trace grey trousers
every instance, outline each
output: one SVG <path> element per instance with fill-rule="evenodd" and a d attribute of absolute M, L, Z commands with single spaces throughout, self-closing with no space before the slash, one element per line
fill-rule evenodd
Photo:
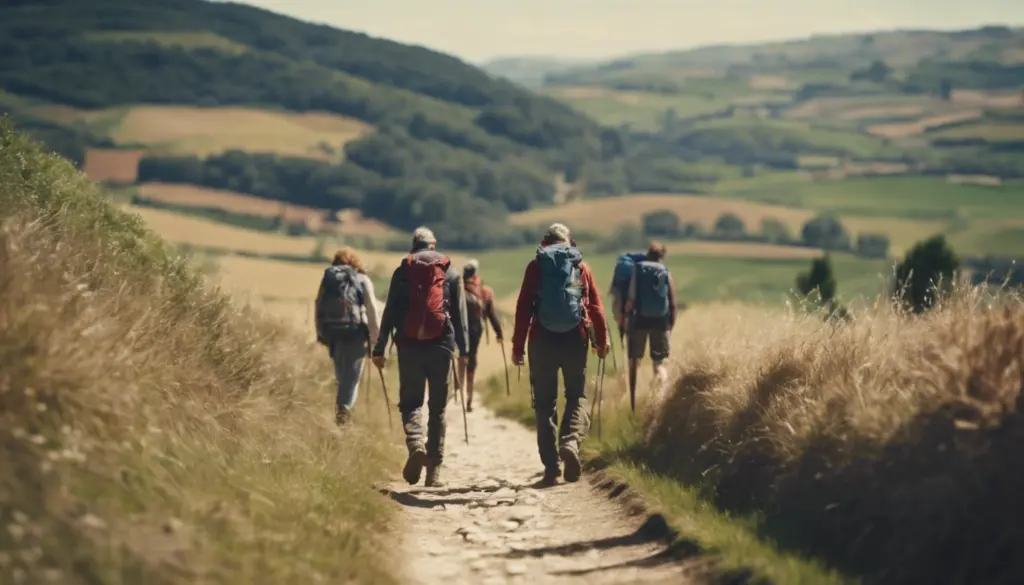
<path fill-rule="evenodd" d="M 546 469 L 556 468 L 559 463 L 558 445 L 567 445 L 578 450 L 589 429 L 590 421 L 585 393 L 588 343 L 586 337 L 579 331 L 556 333 L 540 329 L 535 337 L 530 339 L 528 351 L 531 384 L 533 388 L 539 456 Z M 560 427 L 558 423 L 557 403 L 559 370 L 561 371 L 566 402 Z"/>
<path fill-rule="evenodd" d="M 344 407 L 351 410 L 357 401 L 359 386 L 367 352 L 367 343 L 365 339 L 353 339 L 355 340 L 336 341 L 331 344 L 332 357 L 337 384 L 337 394 L 336 403 L 339 408 Z"/>
<path fill-rule="evenodd" d="M 399 406 L 409 452 L 425 448 L 429 462 L 439 466 L 443 460 L 446 430 L 445 411 L 448 400 L 449 379 L 452 363 L 452 354 L 447 348 L 439 344 L 417 344 L 398 347 L 399 389 Z M 424 434 L 422 411 L 425 398 L 428 406 L 427 430 Z"/>

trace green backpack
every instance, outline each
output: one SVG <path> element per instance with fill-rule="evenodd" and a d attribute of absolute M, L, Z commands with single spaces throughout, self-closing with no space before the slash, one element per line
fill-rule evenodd
<path fill-rule="evenodd" d="M 568 244 L 557 244 L 540 247 L 537 251 L 536 260 L 540 275 L 540 285 L 535 305 L 537 320 L 544 329 L 554 332 L 566 332 L 578 327 L 583 319 L 581 270 L 579 266 L 582 260 L 582 255 L 576 248 Z"/>

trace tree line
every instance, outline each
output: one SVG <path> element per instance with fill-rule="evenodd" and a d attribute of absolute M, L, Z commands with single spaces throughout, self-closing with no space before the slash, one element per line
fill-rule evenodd
<path fill-rule="evenodd" d="M 687 238 L 726 241 L 746 241 L 811 247 L 829 251 L 849 252 L 867 258 L 887 258 L 891 240 L 883 233 L 860 233 L 855 240 L 839 219 L 827 214 L 818 215 L 806 221 L 802 226 L 799 234 L 792 234 L 786 224 L 774 218 L 766 218 L 760 223 L 759 230 L 753 231 L 736 213 L 726 212 L 717 218 L 710 230 L 696 222 L 683 222 L 674 211 L 666 209 L 653 211 L 642 215 L 641 230 L 644 237 L 667 238 Z"/>

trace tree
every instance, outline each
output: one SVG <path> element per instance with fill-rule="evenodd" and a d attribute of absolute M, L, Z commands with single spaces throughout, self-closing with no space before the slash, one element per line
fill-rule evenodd
<path fill-rule="evenodd" d="M 863 233 L 858 235 L 856 245 L 856 254 L 863 257 L 870 258 L 885 258 L 887 257 L 890 244 L 890 240 L 886 235 L 882 234 Z"/>
<path fill-rule="evenodd" d="M 675 236 L 679 233 L 680 227 L 680 220 L 677 214 L 670 210 L 665 209 L 653 211 L 643 215 L 642 220 L 642 226 L 643 232 L 646 236 L 659 237 L 670 237 Z"/>
<path fill-rule="evenodd" d="M 868 68 L 861 70 L 854 71 L 850 77 L 851 81 L 869 81 L 877 83 L 881 83 L 887 80 L 892 73 L 892 69 L 883 61 L 879 60 L 875 60 Z"/>
<path fill-rule="evenodd" d="M 761 223 L 761 235 L 767 241 L 773 243 L 787 243 L 791 241 L 791 236 L 788 227 L 782 222 L 774 218 L 764 218 Z"/>
<path fill-rule="evenodd" d="M 801 234 L 803 242 L 808 246 L 820 248 L 826 250 L 850 250 L 850 237 L 845 228 L 838 219 L 827 215 L 820 215 L 804 223 Z"/>
<path fill-rule="evenodd" d="M 939 96 L 942 100 L 947 101 L 951 101 L 952 85 L 952 81 L 948 78 L 942 78 L 940 82 Z"/>
<path fill-rule="evenodd" d="M 744 223 L 736 214 L 730 213 L 723 213 L 716 221 L 714 227 L 714 232 L 716 236 L 727 238 L 742 238 L 745 234 L 746 228 Z"/>
<path fill-rule="evenodd" d="M 835 296 L 837 285 L 834 276 L 830 256 L 827 254 L 822 257 L 814 259 L 809 270 L 798 275 L 796 282 L 797 289 L 803 297 L 807 297 L 816 292 L 820 304 L 831 304 Z"/>
<path fill-rule="evenodd" d="M 917 313 L 922 313 L 931 309 L 940 296 L 952 290 L 955 276 L 961 264 L 960 260 L 941 234 L 915 244 L 905 256 L 903 261 L 896 266 L 892 296 L 907 309 Z"/>

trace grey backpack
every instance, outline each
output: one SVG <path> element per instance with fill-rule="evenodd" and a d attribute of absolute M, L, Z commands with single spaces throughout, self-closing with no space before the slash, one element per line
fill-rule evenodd
<path fill-rule="evenodd" d="M 352 338 L 365 333 L 362 309 L 364 302 L 363 292 L 358 273 L 354 268 L 346 265 L 328 267 L 325 271 L 322 282 L 323 292 L 320 305 L 322 334 L 330 339 Z"/>

